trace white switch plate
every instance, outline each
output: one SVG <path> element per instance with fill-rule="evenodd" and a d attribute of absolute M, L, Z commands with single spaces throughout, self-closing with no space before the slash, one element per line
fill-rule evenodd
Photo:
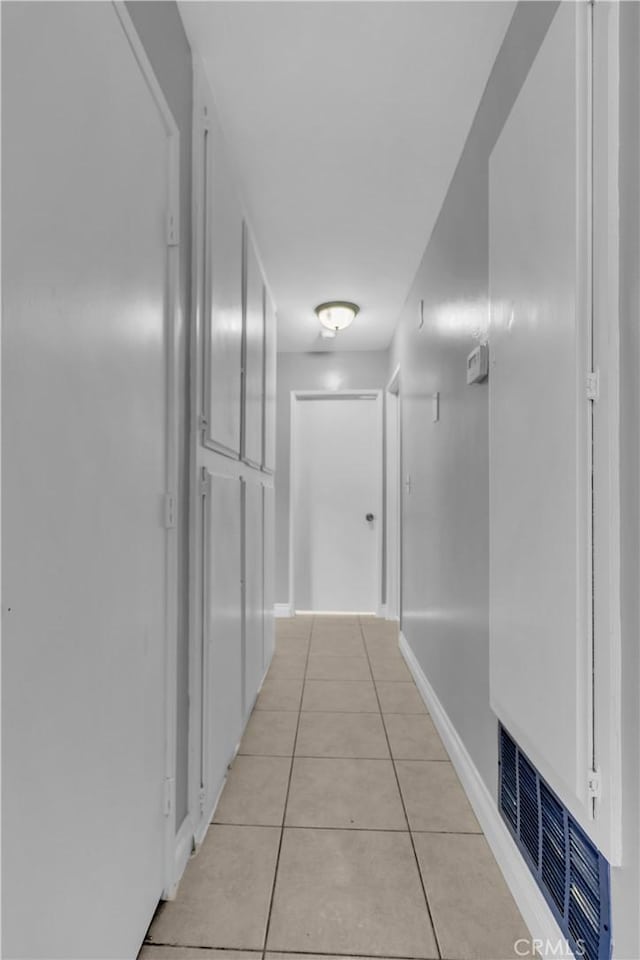
<path fill-rule="evenodd" d="M 488 377 L 488 348 L 487 344 L 480 344 L 467 356 L 467 384 L 471 384 L 483 381 Z"/>

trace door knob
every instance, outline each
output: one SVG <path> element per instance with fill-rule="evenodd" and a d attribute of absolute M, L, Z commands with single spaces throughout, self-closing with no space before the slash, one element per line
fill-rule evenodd
<path fill-rule="evenodd" d="M 369 523 L 370 522 L 374 520 L 374 514 L 372 513 L 367 513 L 366 515 L 366 519 Z"/>

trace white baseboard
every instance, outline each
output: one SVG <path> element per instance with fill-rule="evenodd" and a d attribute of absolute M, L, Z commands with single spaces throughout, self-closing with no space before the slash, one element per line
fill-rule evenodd
<path fill-rule="evenodd" d="M 216 792 L 214 799 L 209 809 L 205 809 L 201 818 L 193 834 L 194 850 L 194 854 L 199 853 L 213 818 L 227 779 L 229 769 L 237 752 L 238 747 L 236 746 L 233 756 L 230 760 Z"/>
<path fill-rule="evenodd" d="M 387 604 L 381 604 L 379 614 L 380 617 L 384 619 L 388 619 L 388 608 Z"/>
<path fill-rule="evenodd" d="M 441 737 L 499 867 L 514 898 L 536 945 L 540 957 L 552 956 L 559 960 L 574 960 L 574 955 L 568 948 L 561 956 L 554 950 L 560 942 L 565 943 L 566 938 L 557 923 L 501 817 L 496 802 L 481 777 L 467 750 L 417 660 L 405 637 L 401 632 L 399 644 L 400 649 L 423 700 Z"/>
<path fill-rule="evenodd" d="M 187 814 L 175 838 L 174 864 L 173 871 L 173 881 L 170 887 L 163 891 L 163 899 L 167 900 L 171 900 L 175 898 L 179 883 L 193 850 L 193 828 L 191 817 Z"/>
<path fill-rule="evenodd" d="M 290 604 L 286 603 L 274 603 L 274 618 L 288 618 L 294 615 L 291 608 Z"/>
<path fill-rule="evenodd" d="M 269 649 L 266 652 L 267 654 L 265 658 L 264 673 L 260 689 L 261 689 L 275 654 L 275 636 Z"/>

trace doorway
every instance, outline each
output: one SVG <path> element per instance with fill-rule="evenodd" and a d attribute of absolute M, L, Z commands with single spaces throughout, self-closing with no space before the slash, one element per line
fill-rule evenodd
<path fill-rule="evenodd" d="M 296 611 L 370 613 L 381 613 L 382 561 L 382 396 L 380 391 L 351 391 L 337 393 L 293 392 L 291 402 L 292 423 L 291 436 L 290 597 Z"/>

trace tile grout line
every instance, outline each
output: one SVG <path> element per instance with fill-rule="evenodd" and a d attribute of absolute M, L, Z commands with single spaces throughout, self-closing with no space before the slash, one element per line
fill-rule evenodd
<path fill-rule="evenodd" d="M 292 748 L 291 760 L 280 830 L 280 838 L 277 853 L 273 880 L 265 929 L 262 953 L 262 960 L 266 960 L 267 947 L 278 875 L 285 828 L 287 809 L 292 780 L 296 749 L 299 731 L 305 687 L 307 670 L 313 636 L 315 617 L 313 617 L 310 624 L 305 662 L 305 676 L 303 677 L 295 733 Z"/>
<path fill-rule="evenodd" d="M 378 692 L 377 686 L 374 681 L 374 688 L 379 707 L 386 739 L 392 763 L 397 786 L 407 826 L 407 829 L 414 858 L 429 920 L 433 934 L 439 960 L 443 960 L 443 955 L 426 889 L 426 887 L 420 866 L 406 806 L 399 779 L 395 760 L 388 735 L 384 714 Z M 359 618 L 359 623 L 367 658 L 371 669 L 371 664 L 362 623 Z"/>
<path fill-rule="evenodd" d="M 369 760 L 379 760 L 386 761 L 390 758 L 386 756 L 359 756 L 357 757 L 351 756 L 320 754 L 295 754 L 298 759 L 356 760 L 360 759 Z M 450 760 L 441 758 L 425 759 L 413 757 L 398 757 L 394 758 L 403 762 L 419 763 L 440 763 L 447 764 L 451 762 Z M 271 754 L 259 753 L 255 754 L 247 753 L 238 753 L 237 757 L 246 757 L 259 758 L 263 757 L 275 759 L 288 759 L 291 754 Z M 419 716 L 416 714 L 394 714 L 394 716 Z M 360 715 L 364 715 L 348 713 L 342 714 L 347 716 Z M 373 714 L 364 714 L 368 716 Z"/>
<path fill-rule="evenodd" d="M 377 833 L 411 833 L 415 834 L 463 836 L 482 836 L 481 831 L 424 830 L 413 830 L 409 828 L 387 827 L 359 827 L 351 825 L 347 826 L 292 824 L 286 824 L 286 830 L 326 831 L 372 832 Z M 279 828 L 279 824 L 258 823 L 254 824 L 244 822 L 224 821 L 215 821 L 215 825 L 222 826 L 250 827 L 254 829 L 265 829 L 270 830 Z M 356 760 L 361 758 L 347 758 Z M 388 759 L 381 762 L 388 763 Z M 317 759 L 315 758 L 302 758 L 306 759 Z M 296 953 L 301 951 L 290 951 Z M 280 950 L 274 952 L 284 952 Z"/>
<path fill-rule="evenodd" d="M 308 709 L 300 712 L 311 714 L 317 714 L 336 713 L 348 715 L 378 715 L 379 709 L 361 710 L 320 710 Z M 296 714 L 298 710 L 280 710 L 264 708 L 258 709 L 256 707 L 258 713 L 279 712 L 284 712 Z M 424 713 L 417 713 L 412 715 L 424 716 Z M 371 681 L 360 681 L 363 683 L 368 683 Z M 303 689 L 306 682 L 308 681 L 303 681 Z M 408 715 L 404 713 L 400 715 Z"/>
<path fill-rule="evenodd" d="M 178 950 L 185 949 L 203 951 L 209 951 L 213 956 L 217 953 L 239 953 L 255 955 L 256 960 L 264 951 L 238 947 L 214 947 L 205 945 L 189 944 L 176 944 L 160 941 L 152 943 L 144 942 L 143 948 L 158 947 L 165 949 Z M 334 953 L 323 951 L 311 951 L 282 949 L 275 951 L 267 951 L 267 954 L 292 956 L 337 958 L 337 960 L 381 960 L 370 954 L 340 953 Z M 402 955 L 387 954 L 383 960 L 433 960 L 433 958 L 426 958 L 415 955 Z M 468 958 L 449 956 L 440 960 L 468 960 Z M 539 960 L 537 954 L 533 960 Z M 511 958 L 504 958 L 504 960 L 511 960 Z"/>
<path fill-rule="evenodd" d="M 356 715 L 371 714 L 378 715 L 380 709 L 374 710 L 341 710 L 333 709 L 331 710 L 303 710 L 299 712 L 316 714 L 322 713 Z M 386 714 L 396 716 L 418 716 L 422 717 L 430 715 L 425 710 L 412 712 L 387 710 Z M 254 710 L 260 713 L 275 713 L 273 712 L 296 714 L 299 710 L 288 710 L 280 708 L 259 708 L 256 706 Z M 347 682 L 356 682 L 367 683 L 370 681 L 344 681 Z M 382 682 L 397 683 L 394 681 L 384 681 Z M 303 686 L 306 681 L 303 677 Z M 376 686 L 375 681 L 371 681 Z"/>

